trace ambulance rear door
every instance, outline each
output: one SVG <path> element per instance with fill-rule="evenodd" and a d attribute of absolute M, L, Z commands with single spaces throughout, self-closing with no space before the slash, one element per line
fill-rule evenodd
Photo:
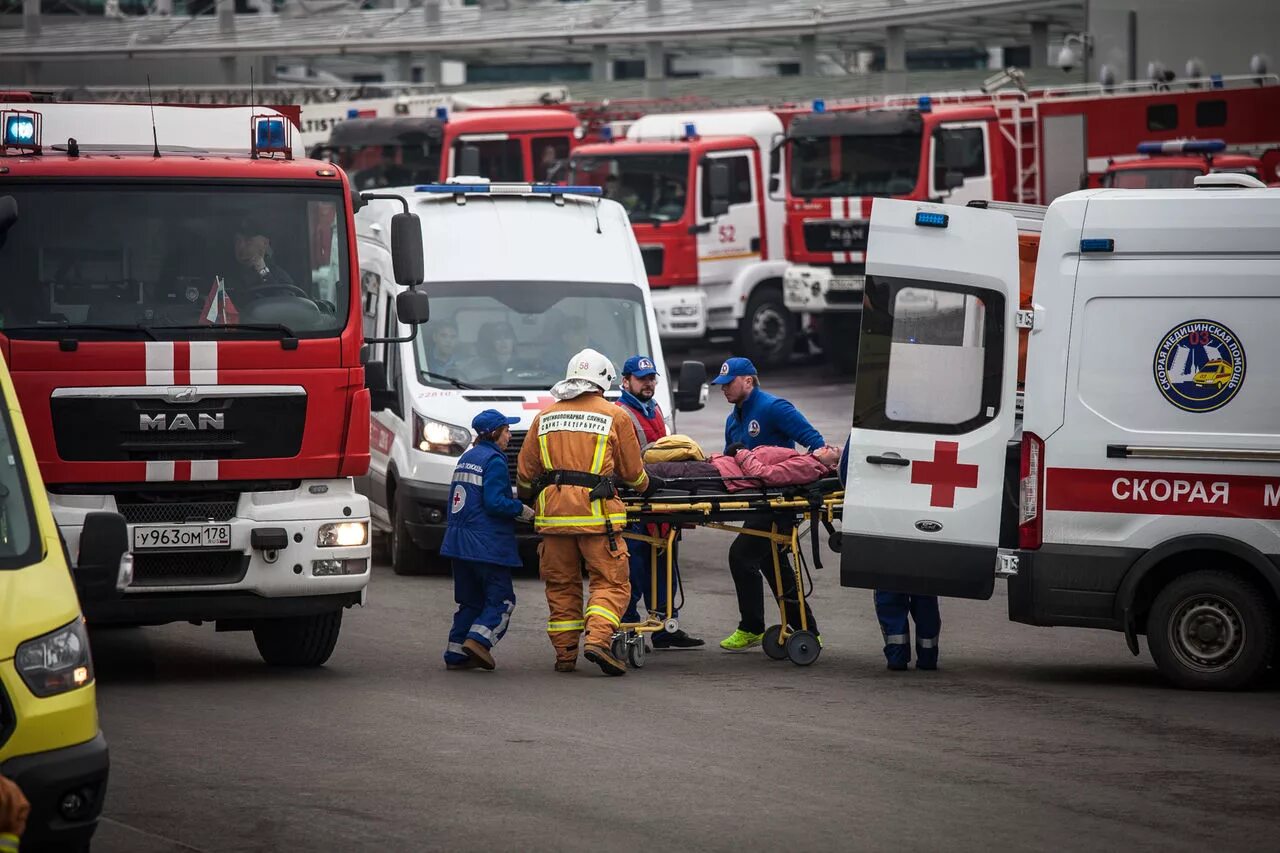
<path fill-rule="evenodd" d="M 843 525 L 841 563 L 841 585 L 902 592 L 986 599 L 993 593 L 1005 479 L 1006 450 L 1014 432 L 1018 348 L 1015 321 L 1020 296 L 1016 220 L 1007 212 L 877 198 L 872 209 Z"/>

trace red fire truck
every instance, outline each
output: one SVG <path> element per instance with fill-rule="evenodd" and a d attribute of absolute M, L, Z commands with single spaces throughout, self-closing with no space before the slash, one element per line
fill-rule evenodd
<path fill-rule="evenodd" d="M 565 182 L 567 157 L 583 135 L 582 125 L 572 111 L 552 108 L 476 108 L 450 115 L 442 106 L 433 117 L 408 117 L 354 118 L 334 124 L 328 143 L 313 149 L 313 156 L 330 157 L 349 173 L 357 190 L 442 182 L 456 175 L 482 176 L 496 182 Z"/>
<path fill-rule="evenodd" d="M 789 122 L 786 135 L 787 256 L 793 263 L 784 276 L 785 303 L 790 311 L 823 314 L 824 338 L 836 365 L 850 365 L 857 349 L 846 343 L 856 339 L 864 273 L 866 238 L 872 198 L 887 197 L 963 204 L 976 199 L 1045 204 L 1063 193 L 1099 184 L 1110 158 L 1134 152 L 1139 143 L 1210 134 L 1230 145 L 1271 146 L 1280 141 L 1280 78 L 1209 78 L 1161 84 L 1135 83 L 1106 89 L 1096 86 L 1046 90 L 892 98 L 816 107 Z"/>
<path fill-rule="evenodd" d="M 1245 173 L 1265 182 L 1278 180 L 1274 164 L 1280 149 L 1256 154 L 1239 150 L 1231 151 L 1222 139 L 1192 139 L 1163 142 L 1145 142 L 1138 145 L 1138 153 L 1130 157 L 1112 157 L 1100 182 L 1102 187 L 1134 189 L 1192 189 L 1197 176 L 1220 172 Z"/>
<path fill-rule="evenodd" d="M 363 341 L 352 193 L 344 173 L 326 162 L 298 159 L 292 137 L 297 115 L 264 108 L 0 103 L 0 255 L 0 348 L 9 365 L 86 614 L 91 623 L 216 622 L 218 630 L 252 630 L 262 657 L 275 665 L 320 665 L 329 657 L 338 637 L 344 608 L 363 603 L 370 573 L 369 508 L 352 483 L 369 465 L 370 400 L 359 355 Z M 117 521 L 134 566 L 105 585 L 89 575 L 87 533 L 105 520 Z M 406 322 L 423 319 L 406 301 Z"/>

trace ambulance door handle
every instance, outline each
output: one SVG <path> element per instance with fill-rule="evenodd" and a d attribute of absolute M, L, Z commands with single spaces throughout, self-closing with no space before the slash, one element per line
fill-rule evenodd
<path fill-rule="evenodd" d="M 883 455 L 871 455 L 866 457 L 866 461 L 873 464 L 905 467 L 910 465 L 910 460 L 902 457 L 895 453 L 890 452 Z"/>

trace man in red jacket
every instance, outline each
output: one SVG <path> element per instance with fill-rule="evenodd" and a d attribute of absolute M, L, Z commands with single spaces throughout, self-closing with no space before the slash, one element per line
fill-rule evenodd
<path fill-rule="evenodd" d="M 665 419 L 654 398 L 658 374 L 651 358 L 637 354 L 625 362 L 622 374 L 622 393 L 619 404 L 630 417 L 635 427 L 642 452 L 659 439 L 668 434 Z M 664 584 L 660 582 L 657 601 L 651 601 L 651 547 L 648 543 L 634 540 L 629 542 L 630 560 L 631 601 L 623 622 L 639 622 L 637 605 L 642 595 L 648 612 L 665 614 L 667 605 Z M 680 629 L 674 632 L 658 631 L 653 636 L 654 649 L 687 649 L 704 646 L 706 642 Z M 664 525 L 636 525 L 630 527 L 631 531 L 654 536 L 665 536 L 668 531 Z M 673 552 L 673 586 L 679 573 Z M 678 618 L 678 613 L 673 606 L 672 615 Z"/>

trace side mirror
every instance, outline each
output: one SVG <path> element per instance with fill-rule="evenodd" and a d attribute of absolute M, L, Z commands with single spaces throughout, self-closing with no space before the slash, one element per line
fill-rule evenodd
<path fill-rule="evenodd" d="M 73 570 L 73 578 L 81 601 L 111 599 L 133 581 L 133 565 L 127 524 L 122 514 L 110 512 L 91 512 L 86 515 L 81 534 L 77 562 Z"/>
<path fill-rule="evenodd" d="M 729 169 L 726 163 L 713 161 L 708 167 L 709 187 L 710 194 L 709 207 L 711 216 L 718 217 L 728 212 L 729 207 L 730 189 L 729 185 L 730 181 Z"/>
<path fill-rule="evenodd" d="M 395 408 L 396 394 L 387 388 L 387 375 L 384 361 L 371 361 L 364 365 L 365 377 L 365 383 L 370 392 L 371 411 L 383 411 Z"/>
<path fill-rule="evenodd" d="M 430 313 L 428 296 L 425 292 L 410 289 L 398 294 L 396 300 L 397 317 L 400 323 L 411 326 L 417 326 L 428 322 Z"/>
<path fill-rule="evenodd" d="M 391 222 L 391 245 L 393 272 L 396 282 L 402 286 L 413 287 L 422 283 L 425 277 L 422 232 L 419 217 L 411 213 L 400 213 L 393 216 Z"/>
<path fill-rule="evenodd" d="M 480 170 L 480 152 L 478 147 L 474 145 L 464 145 L 461 149 L 457 166 L 456 176 L 482 177 Z"/>
<path fill-rule="evenodd" d="M 706 367 L 702 362 L 694 360 L 687 360 L 682 363 L 676 390 L 674 394 L 674 403 L 677 411 L 696 411 L 705 407 L 709 392 Z"/>
<path fill-rule="evenodd" d="M 964 176 L 960 171 L 952 170 L 947 170 L 943 176 L 943 186 L 940 187 L 946 191 L 953 191 L 963 186 L 964 182 Z"/>
<path fill-rule="evenodd" d="M 5 233 L 18 221 L 18 208 L 16 200 L 13 196 L 7 196 L 0 197 L 0 235 Z"/>

